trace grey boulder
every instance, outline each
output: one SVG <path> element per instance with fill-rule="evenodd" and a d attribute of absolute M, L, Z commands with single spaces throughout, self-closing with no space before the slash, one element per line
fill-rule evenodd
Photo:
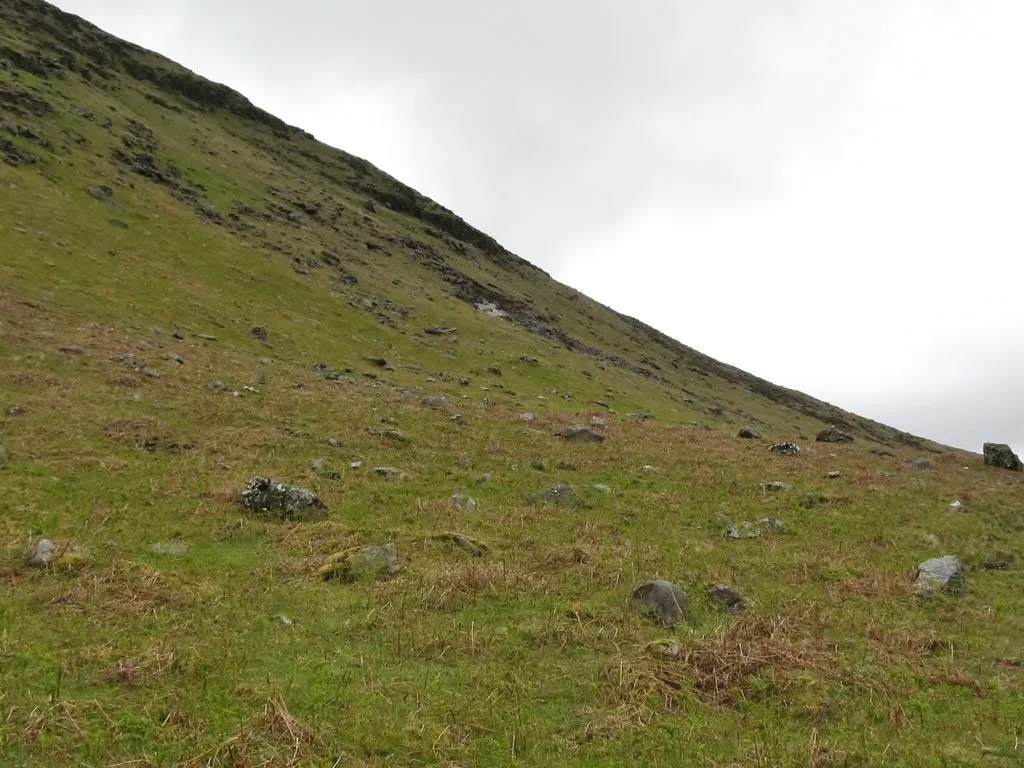
<path fill-rule="evenodd" d="M 297 486 L 274 481 L 266 477 L 255 476 L 250 481 L 246 489 L 239 498 L 239 502 L 243 508 L 252 513 L 272 513 L 284 519 L 309 520 L 318 519 L 325 507 L 319 496 L 307 489 Z"/>
<path fill-rule="evenodd" d="M 603 434 L 588 426 L 578 424 L 567 427 L 559 432 L 558 435 L 562 439 L 573 442 L 603 442 L 605 438 Z"/>
<path fill-rule="evenodd" d="M 728 613 L 740 613 L 746 610 L 746 601 L 742 594 L 730 585 L 720 584 L 710 585 L 707 591 L 708 599 L 714 604 L 718 606 Z"/>
<path fill-rule="evenodd" d="M 965 583 L 963 567 L 959 559 L 951 555 L 947 555 L 942 557 L 929 559 L 919 565 L 915 587 L 915 593 L 923 597 L 928 597 L 940 591 L 947 591 L 955 594 L 961 591 Z"/>
<path fill-rule="evenodd" d="M 984 460 L 985 464 L 1013 471 L 1021 471 L 1024 466 L 1019 458 L 1012 450 L 1009 445 L 985 442 L 983 446 Z"/>
<path fill-rule="evenodd" d="M 649 618 L 657 621 L 668 627 L 672 626 L 685 614 L 688 602 L 688 596 L 680 587 L 673 583 L 665 580 L 655 580 L 642 583 L 634 589 L 629 599 L 629 604 L 632 609 Z"/>
<path fill-rule="evenodd" d="M 846 443 L 855 441 L 853 436 L 835 427 L 830 427 L 816 434 L 816 442 L 837 443 Z"/>

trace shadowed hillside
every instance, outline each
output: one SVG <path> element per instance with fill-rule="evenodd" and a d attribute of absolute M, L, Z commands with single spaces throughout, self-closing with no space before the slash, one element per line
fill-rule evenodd
<path fill-rule="evenodd" d="M 925 441 L 720 363 L 563 285 L 446 209 L 372 166 L 259 109 L 239 94 L 37 0 L 0 3 L 0 555 L 0 763 L 7 765 L 794 765 L 1018 765 L 1024 714 L 1022 580 L 1015 559 L 1024 543 L 1020 474 L 984 465 L 981 457 Z M 645 616 L 643 581 L 669 579 L 687 592 L 683 614 Z M 953 553 L 967 572 L 964 586 L 914 587 L 919 562 Z M 305 487 L 308 493 L 257 482 L 255 476 Z M 794 456 L 768 450 L 782 441 L 800 445 Z M 841 442 L 814 441 L 829 426 Z"/>

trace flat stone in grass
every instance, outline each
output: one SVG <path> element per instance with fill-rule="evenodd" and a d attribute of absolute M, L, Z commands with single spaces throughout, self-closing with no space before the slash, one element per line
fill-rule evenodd
<path fill-rule="evenodd" d="M 795 456 L 800 453 L 800 447 L 794 443 L 790 442 L 781 442 L 768 446 L 768 451 L 782 455 Z"/>
<path fill-rule="evenodd" d="M 82 346 L 74 344 L 60 346 L 60 351 L 68 355 L 77 356 L 84 356 L 88 354 L 88 351 Z"/>
<path fill-rule="evenodd" d="M 476 508 L 477 504 L 476 500 L 471 497 L 461 493 L 457 493 L 450 496 L 450 501 L 453 506 L 461 510 L 468 511 L 472 511 Z"/>
<path fill-rule="evenodd" d="M 713 584 L 707 589 L 707 594 L 710 601 L 724 610 L 728 613 L 740 613 L 746 610 L 746 603 L 745 599 L 741 593 L 730 585 L 722 584 Z"/>
<path fill-rule="evenodd" d="M 758 439 L 762 436 L 760 433 L 752 429 L 748 428 L 743 428 L 739 430 L 738 435 L 739 438 L 748 439 Z"/>
<path fill-rule="evenodd" d="M 393 576 L 401 570 L 396 548 L 393 542 L 378 546 L 366 546 L 349 549 L 332 555 L 318 571 L 323 580 L 337 579 L 348 582 L 386 578 Z"/>
<path fill-rule="evenodd" d="M 773 481 L 762 484 L 764 490 L 773 492 L 782 491 L 787 491 L 791 490 L 793 486 L 789 483 L 778 481 Z"/>
<path fill-rule="evenodd" d="M 672 626 L 685 614 L 688 602 L 688 596 L 680 587 L 673 583 L 665 580 L 655 580 L 642 583 L 634 589 L 629 599 L 629 604 L 632 609 L 649 618 L 657 621 L 668 627 Z"/>
<path fill-rule="evenodd" d="M 239 498 L 239 502 L 243 508 L 252 513 L 267 513 L 275 515 L 282 519 L 307 521 L 320 519 L 326 507 L 318 496 L 308 489 L 275 481 L 265 477 L 255 476 L 250 481 L 246 489 Z"/>
<path fill-rule="evenodd" d="M 463 534 L 451 532 L 433 535 L 431 538 L 436 541 L 451 543 L 475 557 L 483 557 L 489 550 L 488 545 L 480 540 L 477 540 Z"/>
<path fill-rule="evenodd" d="M 915 586 L 915 593 L 923 597 L 929 597 L 940 591 L 944 591 L 954 594 L 961 592 L 965 582 L 963 568 L 959 559 L 951 555 L 947 555 L 942 557 L 929 559 L 920 564 L 918 568 Z"/>
<path fill-rule="evenodd" d="M 559 438 L 572 442 L 602 442 L 606 439 L 603 434 L 592 428 L 585 425 L 576 424 L 565 428 L 557 433 Z"/>
<path fill-rule="evenodd" d="M 444 408 L 449 403 L 446 397 L 439 395 L 429 395 L 422 397 L 421 402 L 424 406 L 432 408 Z"/>
<path fill-rule="evenodd" d="M 835 443 L 846 443 L 855 441 L 853 436 L 835 427 L 830 427 L 816 434 L 816 441 L 820 442 Z"/>
<path fill-rule="evenodd" d="M 558 504 L 568 504 L 576 501 L 576 495 L 574 490 L 570 484 L 561 483 L 551 487 L 544 492 L 543 499 L 546 501 Z"/>

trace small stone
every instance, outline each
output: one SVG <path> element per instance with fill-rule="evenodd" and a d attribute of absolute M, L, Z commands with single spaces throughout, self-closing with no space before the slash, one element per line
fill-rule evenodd
<path fill-rule="evenodd" d="M 184 340 L 185 337 L 183 333 L 177 330 L 176 330 L 172 332 L 171 336 L 176 339 L 179 340 Z"/>
<path fill-rule="evenodd" d="M 250 334 L 257 340 L 265 343 L 269 342 L 270 333 L 268 327 L 261 325 L 255 325 L 250 328 Z"/>
<path fill-rule="evenodd" d="M 476 479 L 475 482 L 476 485 L 483 485 L 488 484 L 492 482 L 492 475 L 489 473 L 485 473 Z"/>
<path fill-rule="evenodd" d="M 320 576 L 326 580 L 357 581 L 367 579 L 388 578 L 398 573 L 401 569 L 395 545 L 391 542 L 380 546 L 365 546 L 344 551 L 332 555 L 319 570 Z"/>
<path fill-rule="evenodd" d="M 162 555 L 167 555 L 177 557 L 184 556 L 188 550 L 188 546 L 181 542 L 158 542 L 152 546 L 152 550 L 155 554 Z"/>
<path fill-rule="evenodd" d="M 738 435 L 739 438 L 748 439 L 757 439 L 761 438 L 761 434 L 753 429 L 747 428 L 743 428 L 739 430 Z"/>
<path fill-rule="evenodd" d="M 239 502 L 243 508 L 252 513 L 272 513 L 283 519 L 308 520 L 316 520 L 320 518 L 325 507 L 320 497 L 308 489 L 274 481 L 265 477 L 255 476 L 250 481 L 246 489 L 239 498 Z"/>
<path fill-rule="evenodd" d="M 365 360 L 375 366 L 380 368 L 384 368 L 388 366 L 388 362 L 386 358 L 365 357 Z"/>
<path fill-rule="evenodd" d="M 457 492 L 450 497 L 450 501 L 453 506 L 461 510 L 468 511 L 472 511 L 476 508 L 477 504 L 476 500 L 469 496 Z"/>
<path fill-rule="evenodd" d="M 225 391 L 228 389 L 227 385 L 223 382 L 218 380 L 212 382 L 207 385 L 212 390 L 220 392 Z"/>
<path fill-rule="evenodd" d="M 460 425 L 465 425 L 466 421 L 464 415 L 455 413 L 449 416 L 449 420 L 455 424 Z"/>
<path fill-rule="evenodd" d="M 443 408 L 448 405 L 448 401 L 446 397 L 439 395 L 430 395 L 422 398 L 421 403 L 425 406 L 432 408 Z"/>
<path fill-rule="evenodd" d="M 746 610 L 746 601 L 742 594 L 734 588 L 725 584 L 713 584 L 708 589 L 707 593 L 709 600 L 729 613 L 740 613 Z"/>
<path fill-rule="evenodd" d="M 668 627 L 673 626 L 686 612 L 688 601 L 688 596 L 680 587 L 671 582 L 664 580 L 656 580 L 640 584 L 633 591 L 629 599 L 629 604 L 632 609 L 649 618 L 657 621 Z"/>
<path fill-rule="evenodd" d="M 836 479 L 841 477 L 841 472 L 837 470 L 834 470 L 827 473 L 826 476 L 827 479 Z"/>
<path fill-rule="evenodd" d="M 984 460 L 984 464 L 1013 471 L 1022 471 L 1024 467 L 1020 459 L 1012 450 L 1009 445 L 985 442 L 983 446 Z"/>
<path fill-rule="evenodd" d="M 610 493 L 612 489 L 609 485 L 601 483 L 597 483 L 592 486 L 594 490 L 603 493 Z"/>
<path fill-rule="evenodd" d="M 788 491 L 792 489 L 792 485 L 788 483 L 780 481 L 773 481 L 762 484 L 762 487 L 767 491 Z"/>
<path fill-rule="evenodd" d="M 645 473 L 654 473 L 658 471 L 657 468 L 651 465 L 645 465 L 641 467 L 641 471 Z"/>
<path fill-rule="evenodd" d="M 558 437 L 571 442 L 602 442 L 606 439 L 603 434 L 585 425 L 573 425 L 562 430 L 557 433 Z"/>
<path fill-rule="evenodd" d="M 846 443 L 855 441 L 853 436 L 835 427 L 831 426 L 830 427 L 818 433 L 816 437 L 816 442 L 839 443 Z"/>
<path fill-rule="evenodd" d="M 464 387 L 470 385 L 471 381 L 469 378 L 463 377 L 459 379 L 459 385 Z"/>
<path fill-rule="evenodd" d="M 66 354 L 76 356 L 84 356 L 88 354 L 88 352 L 83 346 L 73 344 L 71 345 L 65 345 L 60 347 L 60 351 Z"/>
<path fill-rule="evenodd" d="M 163 376 L 159 371 L 154 368 L 150 367 L 144 367 L 141 372 L 145 376 L 149 378 L 155 379 L 159 379 Z"/>
<path fill-rule="evenodd" d="M 385 437 L 395 442 L 400 442 L 404 443 L 409 441 L 409 439 L 403 431 L 398 429 L 393 429 L 391 430 L 386 430 L 381 434 Z"/>
<path fill-rule="evenodd" d="M 932 460 L 922 457 L 911 459 L 909 463 L 912 468 L 918 470 L 929 470 L 933 468 Z"/>
<path fill-rule="evenodd" d="M 28 558 L 28 563 L 35 566 L 44 567 L 48 566 L 53 562 L 56 555 L 56 547 L 54 543 L 47 539 L 41 539 L 36 542 L 31 551 Z"/>
<path fill-rule="evenodd" d="M 592 426 L 602 429 L 607 427 L 607 420 L 603 417 L 597 416 L 593 416 L 590 421 Z"/>
<path fill-rule="evenodd" d="M 560 504 L 573 502 L 576 498 L 575 492 L 571 485 L 562 483 L 553 486 L 543 493 L 546 501 Z"/>
<path fill-rule="evenodd" d="M 15 404 L 8 407 L 7 411 L 8 415 L 15 416 L 20 415 L 24 413 L 24 408 L 19 405 Z"/>
<path fill-rule="evenodd" d="M 949 507 L 952 511 L 967 512 L 966 506 L 959 500 L 955 500 L 950 503 Z"/>
<path fill-rule="evenodd" d="M 488 368 L 488 372 L 495 376 L 502 377 L 502 369 L 497 366 L 492 366 Z"/>
<path fill-rule="evenodd" d="M 401 475 L 400 474 L 398 469 L 391 467 L 383 466 L 374 468 L 373 472 L 378 475 L 387 479 L 392 479 Z"/>
<path fill-rule="evenodd" d="M 547 465 L 545 461 L 541 459 L 532 460 L 530 465 L 532 469 L 539 471 L 547 471 Z"/>
<path fill-rule="evenodd" d="M 782 442 L 768 446 L 769 451 L 783 455 L 794 456 L 799 454 L 800 450 L 799 446 L 791 442 Z"/>
<path fill-rule="evenodd" d="M 942 557 L 930 559 L 920 564 L 917 573 L 917 580 L 915 584 L 915 593 L 923 597 L 929 597 L 940 591 L 945 591 L 955 594 L 961 592 L 964 585 L 964 574 L 962 565 L 958 558 L 951 555 L 947 555 Z"/>
<path fill-rule="evenodd" d="M 535 414 L 527 412 L 519 414 L 519 421 L 526 423 L 532 423 L 535 419 Z"/>
<path fill-rule="evenodd" d="M 171 362 L 173 362 L 179 365 L 184 365 L 185 361 L 180 355 L 176 354 L 169 354 L 165 359 Z"/>
<path fill-rule="evenodd" d="M 218 341 L 217 336 L 210 334 L 196 334 L 196 337 L 202 340 L 211 341 L 209 342 L 214 342 Z"/>
<path fill-rule="evenodd" d="M 362 467 L 363 463 L 362 461 L 354 461 L 350 463 L 350 468 L 354 469 L 358 469 Z"/>

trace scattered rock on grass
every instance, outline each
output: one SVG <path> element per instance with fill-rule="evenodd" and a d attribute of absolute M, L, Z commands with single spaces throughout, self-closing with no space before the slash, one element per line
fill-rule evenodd
<path fill-rule="evenodd" d="M 743 428 L 739 430 L 738 435 L 739 438 L 748 439 L 758 439 L 762 436 L 760 433 L 752 429 L 748 428 Z"/>
<path fill-rule="evenodd" d="M 740 613 L 746 610 L 746 601 L 742 594 L 736 589 L 729 585 L 719 583 L 709 586 L 707 593 L 710 601 L 724 610 L 729 613 Z"/>
<path fill-rule="evenodd" d="M 395 468 L 387 466 L 373 468 L 374 473 L 386 479 L 403 478 L 405 475 Z"/>
<path fill-rule="evenodd" d="M 609 485 L 601 483 L 597 483 L 592 486 L 596 491 L 603 493 L 610 493 L 612 489 Z"/>
<path fill-rule="evenodd" d="M 985 464 L 1013 471 L 1022 471 L 1024 467 L 1020 459 L 1012 450 L 1009 445 L 985 442 L 983 446 L 984 460 Z"/>
<path fill-rule="evenodd" d="M 274 481 L 265 477 L 255 476 L 250 481 L 246 489 L 239 498 L 239 502 L 243 508 L 252 513 L 269 513 L 277 515 L 283 519 L 314 520 L 319 518 L 325 506 L 319 497 L 310 490 L 297 486 Z"/>
<path fill-rule="evenodd" d="M 965 512 L 967 511 L 967 507 L 959 500 L 955 500 L 950 503 L 949 507 L 952 511 Z"/>
<path fill-rule="evenodd" d="M 450 500 L 453 506 L 464 511 L 472 511 L 476 508 L 477 504 L 476 500 L 469 496 L 459 493 L 451 495 Z"/>
<path fill-rule="evenodd" d="M 56 556 L 56 545 L 51 541 L 45 538 L 37 541 L 30 552 L 28 558 L 28 563 L 35 566 L 44 567 L 49 566 L 53 561 Z"/>
<path fill-rule="evenodd" d="M 6 465 L 7 460 L 7 452 L 5 447 L 0 443 L 0 466 Z"/>
<path fill-rule="evenodd" d="M 791 456 L 799 455 L 800 451 L 800 447 L 794 443 L 790 442 L 781 442 L 768 446 L 768 450 L 774 453 Z"/>
<path fill-rule="evenodd" d="M 488 544 L 459 533 L 447 532 L 430 537 L 437 541 L 454 543 L 453 544 L 475 557 L 483 557 L 489 550 Z"/>
<path fill-rule="evenodd" d="M 575 501 L 576 495 L 574 490 L 571 485 L 563 483 L 551 487 L 545 491 L 543 497 L 545 501 L 556 503 L 569 503 Z"/>
<path fill-rule="evenodd" d="M 162 555 L 167 555 L 177 557 L 184 556 L 188 550 L 188 546 L 182 542 L 159 542 L 152 545 L 152 550 L 155 554 Z"/>
<path fill-rule="evenodd" d="M 442 408 L 448 405 L 448 401 L 446 397 L 439 395 L 429 395 L 422 398 L 421 403 L 425 406 L 433 408 Z"/>
<path fill-rule="evenodd" d="M 688 602 L 688 596 L 680 587 L 673 583 L 665 580 L 655 580 L 642 583 L 634 589 L 629 599 L 629 604 L 632 609 L 649 618 L 658 621 L 668 627 L 672 626 L 685 614 Z"/>
<path fill-rule="evenodd" d="M 354 581 L 385 578 L 395 575 L 402 569 L 398 560 L 396 547 L 392 542 L 378 546 L 367 546 L 350 549 L 332 555 L 318 571 L 321 577 L 326 580 Z"/>
<path fill-rule="evenodd" d="M 565 428 L 557 433 L 559 438 L 572 442 L 603 442 L 605 438 L 603 434 L 588 426 L 576 424 Z"/>
<path fill-rule="evenodd" d="M 854 437 L 851 435 L 831 425 L 830 427 L 818 433 L 816 437 L 816 441 L 830 443 L 846 443 L 854 441 Z"/>
<path fill-rule="evenodd" d="M 929 458 L 922 457 L 911 459 L 909 463 L 913 469 L 922 470 L 929 470 L 933 468 L 933 463 Z"/>
<path fill-rule="evenodd" d="M 960 592 L 964 585 L 964 574 L 962 565 L 958 558 L 951 555 L 926 560 L 918 567 L 915 593 L 923 597 L 929 597 L 940 591 L 945 591 L 955 594 Z"/>
<path fill-rule="evenodd" d="M 826 476 L 827 479 L 837 479 L 841 477 L 841 472 L 837 470 L 834 470 L 827 473 Z"/>
<path fill-rule="evenodd" d="M 265 343 L 269 342 L 270 333 L 268 327 L 261 325 L 253 325 L 250 330 L 250 334 L 257 340 Z"/>
<path fill-rule="evenodd" d="M 60 346 L 60 351 L 66 354 L 74 356 L 84 356 L 88 354 L 88 352 L 84 347 L 74 344 L 69 345 Z"/>
<path fill-rule="evenodd" d="M 770 481 L 762 484 L 763 489 L 767 491 L 787 491 L 791 490 L 793 486 L 789 483 L 778 481 Z"/>

